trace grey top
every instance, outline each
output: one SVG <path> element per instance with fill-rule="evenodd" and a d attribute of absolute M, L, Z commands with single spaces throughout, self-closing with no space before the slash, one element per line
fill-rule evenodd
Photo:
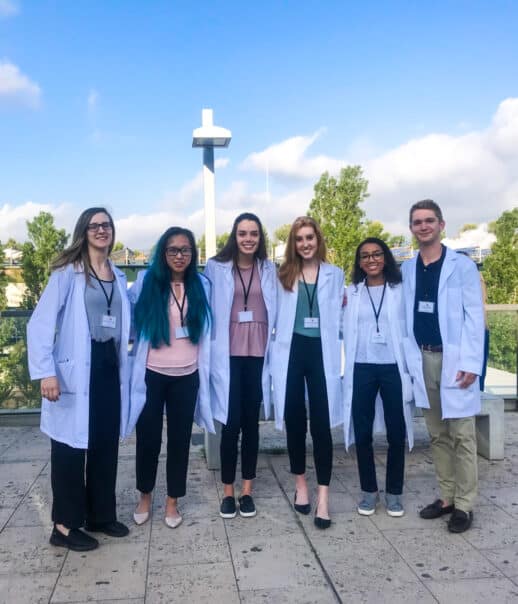
<path fill-rule="evenodd" d="M 294 333 L 301 335 L 312 337 L 321 337 L 320 328 L 308 328 L 304 327 L 304 318 L 309 317 L 320 318 L 318 299 L 317 292 L 315 290 L 316 284 L 309 284 L 305 285 L 303 281 L 299 281 L 298 286 L 298 292 L 296 312 L 294 328 Z M 313 298 L 313 303 L 312 312 L 310 315 L 310 298 Z"/>
<path fill-rule="evenodd" d="M 107 281 L 101 280 L 103 286 L 106 294 L 103 291 L 99 282 L 95 277 L 91 275 L 90 282 L 85 289 L 85 303 L 88 319 L 91 338 L 96 341 L 103 342 L 108 340 L 113 337 L 118 348 L 121 337 L 121 321 L 122 303 L 118 286 L 115 280 L 111 281 Z M 115 319 L 115 328 L 103 326 L 103 316 L 108 314 L 108 306 L 107 297 L 110 298 L 113 289 L 113 294 L 110 307 L 110 316 Z"/>

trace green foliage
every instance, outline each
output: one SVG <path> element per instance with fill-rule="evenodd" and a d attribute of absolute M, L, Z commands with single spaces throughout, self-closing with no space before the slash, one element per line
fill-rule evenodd
<path fill-rule="evenodd" d="M 199 262 L 206 262 L 205 234 L 203 234 L 197 242 L 197 246 L 199 251 Z M 231 234 L 227 232 L 216 236 L 216 254 L 224 247 L 230 235 Z"/>
<path fill-rule="evenodd" d="M 465 223 L 459 230 L 459 234 L 460 234 L 467 231 L 474 230 L 478 228 L 478 225 L 475 223 Z"/>
<path fill-rule="evenodd" d="M 318 221 L 323 231 L 329 249 L 331 261 L 345 270 L 346 274 L 350 273 L 353 264 L 355 250 L 357 246 L 365 236 L 366 229 L 370 227 L 364 221 L 365 213 L 360 204 L 368 197 L 368 182 L 363 176 L 361 166 L 348 166 L 341 169 L 338 179 L 325 172 L 314 186 L 314 196 L 310 204 L 309 214 Z"/>
<path fill-rule="evenodd" d="M 291 227 L 291 224 L 284 224 L 277 228 L 274 232 L 274 241 L 277 243 L 281 242 L 282 243 L 286 243 L 288 238 Z"/>
<path fill-rule="evenodd" d="M 516 353 L 518 329 L 516 312 L 500 312 L 497 311 L 488 313 L 488 326 L 490 333 L 489 365 L 492 367 L 514 373 L 517 371 L 517 357 Z"/>
<path fill-rule="evenodd" d="M 119 241 L 116 241 L 114 245 L 112 251 L 115 252 L 123 250 L 125 247 L 123 243 Z"/>
<path fill-rule="evenodd" d="M 0 311 L 6 308 L 7 302 L 6 288 L 9 280 L 3 268 L 5 263 L 5 259 L 4 246 L 0 243 Z"/>
<path fill-rule="evenodd" d="M 41 212 L 31 221 L 27 221 L 28 236 L 29 240 L 22 247 L 23 256 L 22 263 L 22 276 L 27 288 L 22 301 L 22 307 L 27 309 L 34 308 L 48 280 L 51 262 L 56 255 L 64 249 L 69 237 L 63 229 L 57 229 L 54 225 L 54 219 L 51 213 Z"/>
<path fill-rule="evenodd" d="M 518 207 L 512 210 L 506 211 L 492 224 L 492 229 L 497 238 L 491 249 L 491 253 L 484 261 L 483 271 L 487 289 L 487 302 L 495 304 L 513 304 L 518 303 Z"/>

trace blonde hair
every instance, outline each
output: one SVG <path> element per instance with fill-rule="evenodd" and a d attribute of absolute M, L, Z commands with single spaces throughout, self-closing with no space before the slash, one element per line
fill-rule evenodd
<path fill-rule="evenodd" d="M 285 258 L 279 269 L 279 279 L 285 290 L 292 291 L 295 283 L 302 270 L 302 259 L 298 254 L 296 250 L 296 236 L 299 230 L 304 227 L 310 227 L 314 230 L 318 244 L 316 256 L 320 262 L 325 262 L 327 250 L 323 234 L 319 225 L 312 217 L 306 216 L 295 218 L 290 230 L 286 245 L 285 254 Z"/>

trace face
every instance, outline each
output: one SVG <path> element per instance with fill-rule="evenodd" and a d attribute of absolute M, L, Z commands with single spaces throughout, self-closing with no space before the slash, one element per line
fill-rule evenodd
<path fill-rule="evenodd" d="M 297 232 L 295 236 L 295 245 L 296 253 L 304 260 L 312 260 L 316 255 L 318 248 L 318 241 L 316 233 L 312 226 L 302 226 Z"/>
<path fill-rule="evenodd" d="M 236 240 L 239 253 L 245 256 L 253 256 L 256 252 L 258 248 L 260 240 L 260 230 L 258 224 L 252 220 L 243 220 L 238 223 L 236 233 Z"/>
<path fill-rule="evenodd" d="M 359 263 L 360 267 L 365 273 L 367 277 L 374 278 L 382 275 L 385 264 L 384 253 L 381 247 L 375 243 L 366 243 L 361 246 L 359 253 Z"/>
<path fill-rule="evenodd" d="M 411 220 L 410 229 L 419 244 L 425 246 L 435 244 L 440 241 L 440 236 L 445 225 L 444 221 L 439 221 L 433 210 L 425 209 L 419 209 L 413 211 Z"/>
<path fill-rule="evenodd" d="M 108 250 L 113 240 L 113 231 L 109 217 L 104 211 L 93 215 L 88 223 L 87 232 L 87 240 L 89 248 L 103 251 Z"/>
<path fill-rule="evenodd" d="M 192 257 L 192 248 L 189 240 L 185 235 L 181 234 L 170 237 L 167 241 L 165 249 L 165 257 L 167 264 L 173 273 L 175 275 L 179 276 L 183 274 L 190 264 Z"/>

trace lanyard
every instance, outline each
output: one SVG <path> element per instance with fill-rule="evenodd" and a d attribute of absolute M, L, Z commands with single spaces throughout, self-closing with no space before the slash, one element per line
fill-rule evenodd
<path fill-rule="evenodd" d="M 171 285 L 170 286 L 171 293 L 178 308 L 180 313 L 181 325 L 183 328 L 184 324 L 184 318 L 183 314 L 185 303 L 186 298 L 185 291 L 183 296 L 181 306 Z"/>
<path fill-rule="evenodd" d="M 111 282 L 112 288 L 111 286 L 111 291 L 109 297 L 104 287 L 102 282 L 93 268 L 94 267 L 90 267 L 91 271 L 92 271 L 93 275 L 99 284 L 106 299 L 107 305 L 107 315 L 111 315 L 111 306 L 113 298 L 114 292 L 114 285 L 115 279 Z"/>
<path fill-rule="evenodd" d="M 386 287 L 386 283 L 385 281 L 383 288 L 383 290 L 379 306 L 377 310 L 376 309 L 369 288 L 367 284 L 366 285 L 367 292 L 369 297 L 374 314 L 376 322 L 376 332 L 379 333 L 379 326 L 378 324 L 384 298 Z"/>
<path fill-rule="evenodd" d="M 318 284 L 320 265 L 319 265 L 313 291 L 310 297 L 309 289 L 304 276 L 304 273 L 301 271 L 304 284 L 308 300 L 309 306 L 309 313 L 311 318 L 313 315 L 313 306 Z"/>
<path fill-rule="evenodd" d="M 245 286 L 245 284 L 238 265 L 236 265 L 237 272 L 242 285 L 244 297 L 244 310 L 247 311 L 247 304 L 250 291 L 254 274 L 255 262 L 253 262 L 252 269 L 250 278 L 247 289 Z"/>

